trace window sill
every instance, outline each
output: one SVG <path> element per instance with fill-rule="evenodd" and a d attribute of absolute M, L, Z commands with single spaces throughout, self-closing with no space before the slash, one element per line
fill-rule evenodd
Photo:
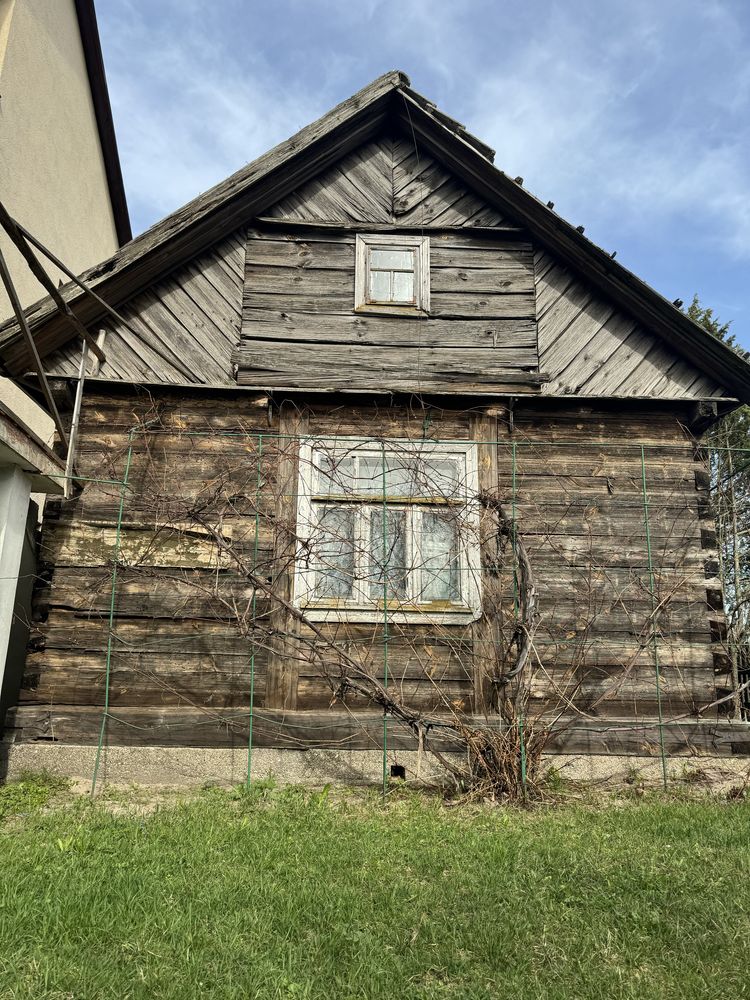
<path fill-rule="evenodd" d="M 402 609 L 394 601 L 394 608 L 386 610 L 388 623 L 413 624 L 436 624 L 460 626 L 472 623 L 481 617 L 481 609 L 474 609 L 463 607 L 446 608 L 445 604 L 427 605 Z M 317 604 L 315 605 L 297 605 L 308 620 L 318 623 L 335 623 L 344 622 L 382 624 L 386 615 L 384 608 L 334 607 Z"/>
<path fill-rule="evenodd" d="M 358 315 L 390 316 L 419 318 L 429 318 L 429 312 L 416 306 L 404 306 L 388 305 L 367 304 L 355 307 L 354 312 Z"/>

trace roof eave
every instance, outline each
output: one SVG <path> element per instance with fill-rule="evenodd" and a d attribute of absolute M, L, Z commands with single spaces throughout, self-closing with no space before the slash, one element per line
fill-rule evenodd
<path fill-rule="evenodd" d="M 333 162 L 342 155 L 376 133 L 388 111 L 394 91 L 408 84 L 408 77 L 398 70 L 384 75 L 303 129 L 131 241 L 107 260 L 87 270 L 81 277 L 115 307 L 131 294 L 177 267 L 209 242 L 225 236 Z M 48 296 L 29 306 L 25 313 L 32 329 L 39 332 L 38 347 L 42 356 L 69 339 L 69 329 Z M 6 372 L 16 376 L 23 367 L 23 351 L 17 324 L 12 319 L 0 326 L 0 343 Z M 85 325 L 95 322 L 104 313 L 70 281 L 59 290 Z"/>
<path fill-rule="evenodd" d="M 430 115 L 404 90 L 403 121 L 430 152 L 437 156 L 492 204 L 509 213 L 538 240 L 578 273 L 582 273 L 605 294 L 673 346 L 677 351 L 702 370 L 706 369 L 744 402 L 750 402 L 750 364 L 727 345 L 715 338 L 680 310 L 533 195 L 473 150 L 468 143 Z"/>
<path fill-rule="evenodd" d="M 403 127 L 490 203 L 515 217 L 538 241 L 633 316 L 703 371 L 707 371 L 743 402 L 750 402 L 750 365 L 726 345 L 716 339 L 529 192 L 492 165 L 492 150 L 410 88 L 409 78 L 398 70 L 384 75 L 293 136 L 138 237 L 111 258 L 83 274 L 113 306 L 184 262 L 188 257 L 258 214 L 372 134 L 393 108 Z M 26 310 L 32 328 L 40 329 L 40 351 L 44 354 L 66 340 L 64 325 L 47 298 Z M 19 374 L 22 351 L 11 322 L 0 328 L 0 340 L 9 372 Z M 70 284 L 61 289 L 84 323 L 91 323 L 102 314 Z"/>
<path fill-rule="evenodd" d="M 133 239 L 111 107 L 94 4 L 94 0 L 74 0 L 92 99 L 104 164 L 118 245 L 122 246 Z"/>

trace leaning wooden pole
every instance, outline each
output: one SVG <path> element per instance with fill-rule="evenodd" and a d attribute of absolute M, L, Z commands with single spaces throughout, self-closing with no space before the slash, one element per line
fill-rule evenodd
<path fill-rule="evenodd" d="M 105 361 L 105 356 L 93 337 L 70 308 L 59 292 L 54 282 L 46 272 L 27 242 L 25 238 L 1 201 L 0 202 L 0 224 L 26 261 L 31 271 L 53 300 L 58 309 L 71 326 L 88 344 L 92 352 L 101 362 Z"/>
<path fill-rule="evenodd" d="M 68 438 L 57 406 L 52 394 L 40 357 L 24 312 L 18 297 L 3 255 L 0 250 L 0 274 L 17 320 L 21 329 L 34 362 L 50 412 L 52 416 L 63 447 L 68 448 Z"/>
<path fill-rule="evenodd" d="M 30 244 L 34 247 L 69 279 L 94 301 L 117 323 L 129 331 L 137 339 L 141 339 L 141 333 L 122 314 L 103 298 L 85 281 L 68 268 L 53 252 L 16 220 L 13 220 L 19 231 Z M 184 366 L 176 356 L 170 356 L 155 345 L 151 347 L 160 357 L 174 365 L 187 377 L 188 381 L 192 380 L 192 372 Z M 153 332 L 153 329 L 143 316 L 140 316 L 140 324 Z M 104 358 L 97 358 L 97 362 L 101 364 Z M 100 348 L 102 342 L 98 341 Z"/>
<path fill-rule="evenodd" d="M 45 257 L 71 281 L 87 294 L 115 320 L 136 336 L 139 336 L 138 331 L 112 306 L 103 299 L 88 283 L 84 281 L 72 271 L 48 248 L 22 225 L 17 220 L 13 220 L 19 231 L 27 241 Z"/>
<path fill-rule="evenodd" d="M 66 463 L 65 482 L 65 496 L 68 500 L 72 494 L 75 457 L 80 419 L 88 355 L 88 346 L 86 341 L 82 341 L 81 357 L 73 411 L 70 429 L 70 438 Z"/>

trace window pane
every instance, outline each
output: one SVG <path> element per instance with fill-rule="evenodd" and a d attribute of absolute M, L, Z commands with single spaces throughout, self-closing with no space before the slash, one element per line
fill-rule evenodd
<path fill-rule="evenodd" d="M 360 492 L 370 495 L 383 496 L 384 478 L 383 474 L 385 465 L 385 496 L 390 497 L 410 497 L 414 495 L 414 473 L 412 465 L 408 459 L 386 452 L 385 456 L 376 454 L 360 455 L 358 486 Z"/>
<path fill-rule="evenodd" d="M 371 301 L 386 302 L 391 301 L 391 272 L 387 271 L 370 271 L 370 282 L 369 297 Z"/>
<path fill-rule="evenodd" d="M 372 249 L 370 252 L 370 264 L 372 268 L 413 270 L 414 266 L 414 253 L 410 250 L 395 250 Z"/>
<path fill-rule="evenodd" d="M 387 582 L 387 600 L 405 600 L 407 592 L 406 585 L 407 577 L 406 554 L 406 511 L 387 508 L 385 512 L 385 519 L 383 508 L 374 508 L 371 513 L 370 564 L 368 577 L 370 597 L 380 601 L 384 595 L 384 568 Z"/>
<path fill-rule="evenodd" d="M 410 303 L 414 301 L 414 276 L 413 272 L 393 272 L 393 290 L 392 301 L 397 302 Z"/>
<path fill-rule="evenodd" d="M 357 484 L 357 491 L 366 495 L 383 495 L 383 460 L 381 456 L 368 454 L 359 456 Z"/>
<path fill-rule="evenodd" d="M 355 509 L 347 507 L 320 507 L 317 525 L 317 531 L 312 540 L 312 558 L 311 563 L 315 570 L 315 598 L 350 598 L 353 591 L 354 561 L 354 533 Z"/>
<path fill-rule="evenodd" d="M 431 458 L 427 456 L 420 461 L 420 469 L 419 484 L 425 495 L 451 500 L 466 500 L 466 494 L 465 471 L 463 459 L 443 458 Z"/>
<path fill-rule="evenodd" d="M 352 453 L 339 453 L 331 451 L 314 451 L 312 461 L 314 473 L 312 490 L 314 495 L 322 496 L 335 495 L 349 495 L 355 490 L 356 478 L 356 456 Z"/>
<path fill-rule="evenodd" d="M 422 591 L 418 599 L 423 602 L 434 601 L 460 601 L 460 583 L 458 549 L 458 524 L 455 511 L 443 512 L 423 511 L 420 551 L 422 584 Z"/>

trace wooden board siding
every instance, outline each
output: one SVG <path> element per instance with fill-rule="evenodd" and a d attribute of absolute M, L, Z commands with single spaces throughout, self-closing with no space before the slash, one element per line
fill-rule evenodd
<path fill-rule="evenodd" d="M 218 555 L 207 531 L 186 519 L 185 505 L 203 504 L 217 488 L 226 507 L 220 532 L 267 579 L 279 579 L 294 522 L 294 444 L 275 436 L 292 425 L 268 414 L 249 393 L 195 395 L 171 389 L 140 395 L 113 389 L 86 396 L 81 425 L 80 474 L 89 477 L 77 499 L 51 504 L 45 517 L 40 587 L 35 595 L 35 625 L 18 707 L 10 713 L 10 734 L 18 740 L 55 739 L 70 743 L 95 741 L 104 695 L 112 562 L 129 434 L 137 420 L 122 527 L 111 651 L 111 743 L 210 746 L 241 745 L 246 736 L 253 648 L 258 746 L 327 745 L 346 718 L 363 720 L 358 736 L 346 722 L 352 746 L 360 746 L 372 711 L 360 696 L 346 695 L 342 706 L 312 659 L 304 625 L 298 632 L 265 593 L 256 594 L 255 616 L 260 632 L 238 630 L 236 608 L 249 613 L 253 588 L 232 562 Z M 293 424 L 312 434 L 479 441 L 484 489 L 490 474 L 506 510 L 513 509 L 536 574 L 542 618 L 537 634 L 531 712 L 579 710 L 565 747 L 604 746 L 615 720 L 638 721 L 642 748 L 652 739 L 657 707 L 651 626 L 654 620 L 649 584 L 639 443 L 644 443 L 655 578 L 656 623 L 665 719 L 691 718 L 714 698 L 716 672 L 724 669 L 714 638 L 722 623 L 708 592 L 718 588 L 700 455 L 680 425 L 681 413 L 633 405 L 630 411 L 538 400 L 518 401 L 512 418 L 502 407 L 491 416 L 459 408 L 346 401 L 292 405 Z M 494 594 L 491 618 L 464 625 L 389 624 L 389 682 L 411 704 L 429 712 L 447 701 L 468 713 L 493 700 L 485 678 L 503 652 L 499 622 L 512 616 L 512 572 L 486 550 L 483 572 L 485 592 Z M 383 625 L 344 623 L 323 626 L 331 640 L 383 677 Z M 635 746 L 635 737 L 609 736 L 612 747 Z M 284 643 L 268 642 L 268 625 Z"/>
<path fill-rule="evenodd" d="M 703 462 L 675 414 L 645 408 L 624 414 L 594 406 L 546 407 L 540 399 L 534 406 L 520 404 L 514 415 L 516 450 L 515 496 L 518 524 L 538 576 L 542 618 L 536 641 L 546 667 L 534 682 L 534 694 L 539 706 L 574 697 L 580 710 L 599 718 L 655 713 L 657 706 L 650 589 L 640 444 L 645 447 L 648 514 L 655 573 L 656 628 L 665 718 L 689 714 L 715 700 L 715 670 L 721 659 L 712 640 L 722 616 L 709 606 L 708 590 L 718 586 L 715 548 L 706 547 L 713 525 L 702 485 Z M 511 441 L 499 448 L 500 491 L 507 498 L 513 496 Z"/>
<path fill-rule="evenodd" d="M 505 220 L 409 139 L 386 135 L 361 147 L 266 213 L 280 224 L 249 231 L 241 343 L 235 355 L 239 384 L 260 387 L 461 393 L 515 391 L 533 388 L 537 362 L 533 261 L 530 243 L 491 233 L 492 227 L 503 227 Z M 392 316 L 354 311 L 355 226 L 383 227 L 396 234 L 401 227 L 430 229 L 430 316 Z M 483 226 L 489 231 L 483 236 L 476 231 Z"/>
<path fill-rule="evenodd" d="M 394 316 L 354 311 L 355 234 L 313 228 L 303 234 L 256 228 L 249 232 L 241 344 L 235 355 L 239 384 L 270 387 L 336 388 L 457 393 L 519 391 L 532 386 L 538 363 L 537 355 L 532 251 L 528 243 L 472 233 L 446 232 L 431 234 L 431 315 Z"/>
<path fill-rule="evenodd" d="M 265 221 L 248 219 L 245 227 L 119 307 L 130 327 L 104 320 L 106 360 L 98 377 L 138 383 L 238 385 L 266 390 L 292 389 L 499 395 L 534 394 L 698 399 L 729 394 L 726 388 L 688 362 L 537 245 L 508 216 L 497 213 L 409 137 L 385 133 L 350 152 L 264 212 Z M 401 231 L 430 236 L 430 315 L 396 316 L 354 311 L 355 233 Z M 80 346 L 75 340 L 48 357 L 49 375 L 76 377 Z"/>
<path fill-rule="evenodd" d="M 242 230 L 133 299 L 119 310 L 134 330 L 109 319 L 102 321 L 100 329 L 107 330 L 104 343 L 106 358 L 98 373 L 99 377 L 131 382 L 226 385 L 233 385 L 232 352 L 239 341 L 245 261 L 245 234 Z M 72 342 L 50 356 L 46 362 L 49 375 L 78 377 L 80 344 Z"/>
<path fill-rule="evenodd" d="M 552 395 L 630 396 L 696 399 L 729 394 L 717 381 L 700 372 L 647 330 L 614 306 L 545 251 L 537 250 L 534 256 L 540 368 L 550 378 L 543 388 L 544 393 Z"/>
<path fill-rule="evenodd" d="M 273 217 L 301 222 L 335 222 L 346 224 L 360 222 L 401 226 L 498 226 L 504 223 L 504 217 L 467 189 L 463 183 L 407 138 L 387 135 L 368 143 L 344 157 L 338 164 L 307 183 L 264 214 Z"/>

